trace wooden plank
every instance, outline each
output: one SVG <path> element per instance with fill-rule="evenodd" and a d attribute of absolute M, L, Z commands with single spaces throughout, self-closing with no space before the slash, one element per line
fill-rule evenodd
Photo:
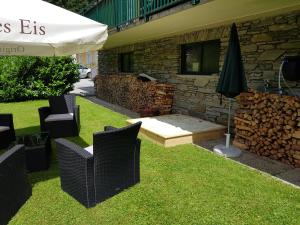
<path fill-rule="evenodd" d="M 217 139 L 223 137 L 226 130 L 226 129 L 215 130 L 213 131 L 202 132 L 195 134 L 188 135 L 171 138 L 165 138 L 145 129 L 141 128 L 140 130 L 141 134 L 142 134 L 148 138 L 156 143 L 164 146 L 165 147 L 173 147 L 178 145 L 194 143 L 197 144 L 202 141 Z"/>
<path fill-rule="evenodd" d="M 131 124 L 140 121 L 142 122 L 142 127 L 167 139 L 169 138 L 180 137 L 196 133 L 208 131 L 212 131 L 226 128 L 222 125 L 217 124 L 197 118 L 189 116 L 177 114 L 173 114 L 171 115 L 160 116 L 154 117 L 148 117 L 144 118 L 132 119 L 128 120 Z"/>
<path fill-rule="evenodd" d="M 295 131 L 293 135 L 291 135 L 295 138 L 300 139 L 300 131 Z"/>
<path fill-rule="evenodd" d="M 236 125 L 236 127 L 237 129 L 249 131 L 253 133 L 254 132 L 252 128 L 245 126 L 240 125 Z"/>
<path fill-rule="evenodd" d="M 206 141 L 216 139 L 223 137 L 226 130 L 227 129 L 219 129 L 221 130 L 217 130 L 202 132 L 190 135 L 183 136 L 181 137 L 169 138 L 165 140 L 165 147 L 171 147 L 184 144 L 188 144 L 192 143 L 197 144 L 202 141 Z"/>
<path fill-rule="evenodd" d="M 150 126 L 145 125 L 141 127 L 140 132 L 142 134 L 156 143 L 157 143 L 166 147 L 172 147 L 177 145 L 193 143 L 199 143 L 200 141 L 216 139 L 224 136 L 225 132 L 227 128 L 221 125 L 213 126 L 209 126 L 205 129 L 202 125 L 197 128 L 197 124 L 193 124 L 194 120 L 199 120 L 199 119 L 191 117 L 190 116 L 192 125 L 190 126 L 188 125 L 189 121 L 187 116 L 182 115 L 182 118 L 177 116 L 167 115 L 165 120 L 166 125 L 162 125 L 161 123 L 157 124 L 155 123 Z M 172 124 L 180 125 L 181 128 L 187 126 L 190 130 L 180 129 L 178 130 L 179 127 L 175 126 L 172 129 Z M 127 124 L 131 124 L 135 122 L 140 119 L 136 119 L 132 120 L 127 120 Z M 209 122 L 201 120 L 201 124 L 214 124 Z M 151 118 L 155 121 L 162 118 L 161 117 L 155 117 Z M 145 121 L 145 118 L 141 118 L 141 121 Z M 157 129 L 156 125 L 160 125 L 159 129 Z M 164 127 L 167 128 L 162 132 L 161 132 Z M 184 119 L 184 121 L 180 121 L 180 119 Z M 149 122 L 149 117 L 146 121 Z"/>
<path fill-rule="evenodd" d="M 233 144 L 234 146 L 243 150 L 247 150 L 248 148 L 249 147 L 245 144 L 239 142 L 235 140 L 234 139 Z"/>
<path fill-rule="evenodd" d="M 294 158 L 298 160 L 300 160 L 300 155 L 295 155 L 297 154 L 293 155 L 293 159 Z"/>
<path fill-rule="evenodd" d="M 235 135 L 240 137 L 251 141 L 253 139 L 249 136 L 247 136 L 237 133 Z"/>
<path fill-rule="evenodd" d="M 247 124 L 252 125 L 252 122 L 238 117 L 236 116 L 235 115 L 234 119 Z"/>
<path fill-rule="evenodd" d="M 226 132 L 226 128 L 222 129 L 220 129 L 216 130 L 203 132 L 199 133 L 193 135 L 193 143 L 197 144 L 198 143 L 202 141 L 206 141 L 216 139 L 223 137 L 224 137 L 224 133 Z"/>
<path fill-rule="evenodd" d="M 165 146 L 166 140 L 162 137 L 156 134 L 142 128 L 141 127 L 140 132 L 143 136 L 148 138 L 150 140 L 156 143 L 157 144 L 164 146 Z"/>
<path fill-rule="evenodd" d="M 193 143 L 193 138 L 190 134 L 189 136 L 187 136 L 172 138 L 166 139 L 165 142 L 164 147 L 173 147 L 179 145 L 185 144 L 189 144 Z"/>
<path fill-rule="evenodd" d="M 300 145 L 292 145 L 292 149 L 298 151 L 300 151 Z"/>

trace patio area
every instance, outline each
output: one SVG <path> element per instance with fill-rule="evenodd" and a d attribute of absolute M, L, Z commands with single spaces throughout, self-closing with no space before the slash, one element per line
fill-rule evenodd
<path fill-rule="evenodd" d="M 141 136 L 142 141 L 141 152 L 141 183 L 88 210 L 67 194 L 61 190 L 55 150 L 52 156 L 52 163 L 49 170 L 30 174 L 30 179 L 33 190 L 31 197 L 12 220 L 9 224 L 281 224 L 297 224 L 299 220 L 299 210 L 300 194 L 299 189 L 281 182 L 266 174 L 218 156 L 197 146 L 189 144 L 168 148 L 164 148 Z M 95 104 L 88 100 L 78 97 L 77 101 L 81 108 L 81 131 L 79 137 L 67 138 L 83 147 L 87 146 L 92 143 L 92 133 L 102 130 L 105 125 L 111 125 L 121 127 L 126 125 L 127 116 L 113 111 L 105 107 Z M 47 105 L 47 100 L 0 104 L 0 112 L 10 112 L 14 114 L 15 126 L 17 135 L 39 132 L 38 108 Z"/>
<path fill-rule="evenodd" d="M 74 85 L 74 90 L 69 93 L 71 93 L 76 95 L 85 96 L 94 96 L 95 94 L 94 82 L 93 80 L 89 78 L 84 78 L 86 79 L 80 79 L 80 81 L 76 82 Z"/>
<path fill-rule="evenodd" d="M 171 114 L 168 115 L 152 117 L 138 118 L 127 120 L 128 124 L 133 124 L 137 122 L 142 122 L 141 133 L 148 137 L 153 141 L 166 147 L 171 147 L 183 144 L 187 144 L 196 143 L 200 141 L 210 140 L 217 139 L 223 136 L 226 129 L 226 127 L 222 125 L 216 124 L 208 121 L 193 117 L 179 114 Z"/>

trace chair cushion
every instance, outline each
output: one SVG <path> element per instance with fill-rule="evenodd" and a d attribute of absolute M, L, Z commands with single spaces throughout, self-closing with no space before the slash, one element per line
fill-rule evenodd
<path fill-rule="evenodd" d="M 93 155 L 93 145 L 89 146 L 85 148 L 84 149 Z"/>
<path fill-rule="evenodd" d="M 73 120 L 73 113 L 66 113 L 64 114 L 50 114 L 47 118 L 46 116 L 45 122 L 61 121 L 72 120 Z"/>
<path fill-rule="evenodd" d="M 6 131 L 11 129 L 9 128 L 11 127 L 6 126 L 0 126 L 0 132 Z"/>

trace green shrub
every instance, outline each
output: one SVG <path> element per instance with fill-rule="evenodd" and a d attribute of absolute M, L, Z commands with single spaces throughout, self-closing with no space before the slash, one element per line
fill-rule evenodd
<path fill-rule="evenodd" d="M 0 102 L 23 101 L 25 100 L 40 99 L 46 98 L 50 96 L 64 94 L 72 90 L 73 84 L 79 80 L 78 65 L 74 64 L 72 57 L 18 57 L 7 56 L 3 57 L 0 57 Z"/>

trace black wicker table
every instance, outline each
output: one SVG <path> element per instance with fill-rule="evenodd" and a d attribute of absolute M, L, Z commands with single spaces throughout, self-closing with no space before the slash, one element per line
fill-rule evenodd
<path fill-rule="evenodd" d="M 17 136 L 14 144 L 25 144 L 26 162 L 27 170 L 30 172 L 40 171 L 42 170 L 46 170 L 49 168 L 51 156 L 51 144 L 49 136 L 50 135 L 46 132 L 41 132 L 43 133 L 39 133 L 21 136 Z"/>

